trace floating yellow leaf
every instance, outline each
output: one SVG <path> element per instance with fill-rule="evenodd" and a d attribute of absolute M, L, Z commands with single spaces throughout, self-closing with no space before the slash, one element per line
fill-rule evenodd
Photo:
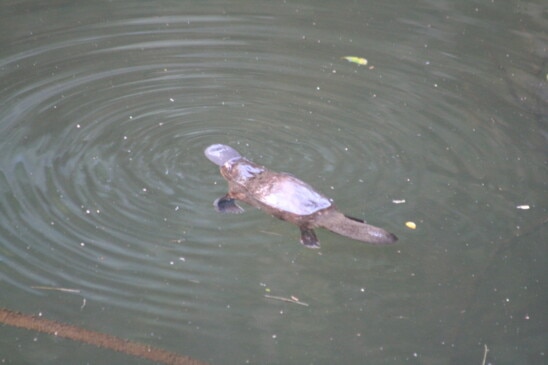
<path fill-rule="evenodd" d="M 341 58 L 345 59 L 350 62 L 355 63 L 359 65 L 363 65 L 364 66 L 368 64 L 368 63 L 367 59 L 359 57 L 353 56 L 346 56 Z"/>
<path fill-rule="evenodd" d="M 408 221 L 404 224 L 410 229 L 416 229 L 416 223 L 415 223 L 411 221 Z"/>

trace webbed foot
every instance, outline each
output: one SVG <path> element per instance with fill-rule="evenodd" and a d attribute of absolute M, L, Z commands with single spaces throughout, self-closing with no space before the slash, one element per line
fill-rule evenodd
<path fill-rule="evenodd" d="M 301 238 L 300 242 L 304 245 L 309 248 L 317 249 L 321 247 L 315 233 L 313 229 L 306 228 L 302 227 L 300 227 L 301 233 Z"/>
<path fill-rule="evenodd" d="M 227 213 L 234 213 L 238 214 L 244 212 L 244 209 L 239 206 L 235 201 L 235 199 L 230 198 L 228 194 L 224 196 L 215 200 L 213 204 L 215 208 L 218 212 Z"/>

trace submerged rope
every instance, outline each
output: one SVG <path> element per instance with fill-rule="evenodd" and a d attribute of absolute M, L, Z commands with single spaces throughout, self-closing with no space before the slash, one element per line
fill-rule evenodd
<path fill-rule="evenodd" d="M 208 365 L 198 360 L 144 344 L 127 340 L 110 335 L 105 334 L 58 322 L 16 312 L 4 308 L 0 308 L 0 323 L 12 326 L 40 332 L 81 342 L 103 348 L 108 349 L 160 363 L 171 365 Z"/>

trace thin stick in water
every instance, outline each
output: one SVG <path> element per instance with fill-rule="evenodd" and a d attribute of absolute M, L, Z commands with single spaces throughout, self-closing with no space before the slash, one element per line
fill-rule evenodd
<path fill-rule="evenodd" d="M 484 344 L 484 351 L 482 365 L 485 365 L 487 356 L 487 354 L 489 351 L 489 350 L 486 344 Z"/>
<path fill-rule="evenodd" d="M 309 306 L 310 305 L 297 299 L 290 298 L 277 296 L 273 296 L 271 295 L 265 294 L 265 298 L 276 300 L 288 302 L 305 306 Z"/>

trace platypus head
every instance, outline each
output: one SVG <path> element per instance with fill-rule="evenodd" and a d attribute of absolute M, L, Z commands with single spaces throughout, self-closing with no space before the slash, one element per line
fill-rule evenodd
<path fill-rule="evenodd" d="M 254 178 L 265 170 L 263 166 L 258 165 L 241 156 L 236 150 L 229 146 L 220 144 L 214 144 L 205 149 L 204 153 L 207 158 L 214 163 L 220 166 L 220 171 L 223 177 L 228 181 L 234 182 L 244 186 L 249 180 Z"/>

